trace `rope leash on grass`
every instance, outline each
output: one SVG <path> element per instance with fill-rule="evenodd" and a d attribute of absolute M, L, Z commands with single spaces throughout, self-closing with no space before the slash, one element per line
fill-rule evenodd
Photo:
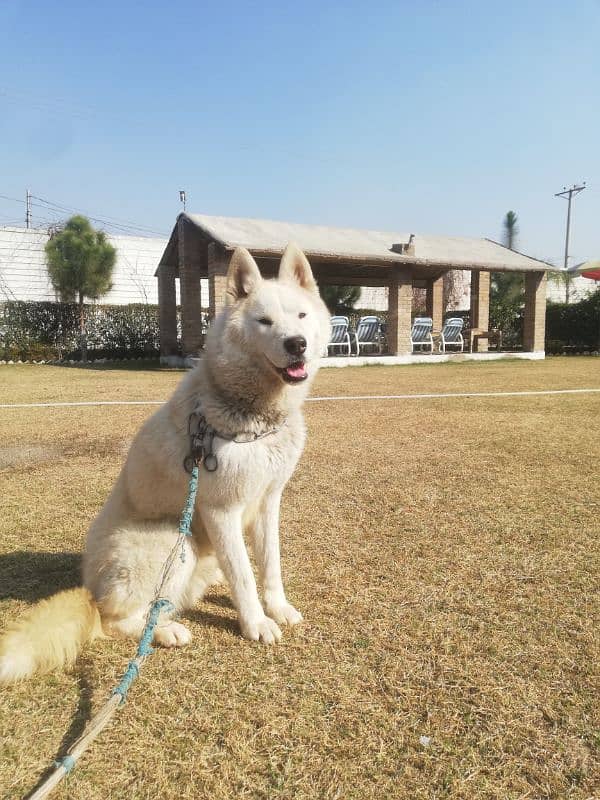
<path fill-rule="evenodd" d="M 166 598 L 161 597 L 162 590 L 174 566 L 178 553 L 181 561 L 185 560 L 184 544 L 187 537 L 191 536 L 191 525 L 198 484 L 198 465 L 196 462 L 191 470 L 186 502 L 180 520 L 177 540 L 165 563 L 155 592 L 155 596 L 147 614 L 144 628 L 134 657 L 130 662 L 118 685 L 114 688 L 109 698 L 88 723 L 83 733 L 69 749 L 66 755 L 54 763 L 53 770 L 40 786 L 28 796 L 28 800 L 40 800 L 48 795 L 73 768 L 83 753 L 106 726 L 120 705 L 124 702 L 132 683 L 136 679 L 145 660 L 153 651 L 151 644 L 153 636 L 161 611 L 173 610 L 173 604 Z"/>

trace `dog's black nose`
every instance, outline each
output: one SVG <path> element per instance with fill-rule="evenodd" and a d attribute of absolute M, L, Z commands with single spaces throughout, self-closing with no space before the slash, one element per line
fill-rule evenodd
<path fill-rule="evenodd" d="M 284 340 L 284 346 L 287 351 L 292 355 L 297 356 L 301 356 L 305 352 L 307 344 L 306 339 L 302 336 L 292 336 L 294 337 L 289 337 Z"/>

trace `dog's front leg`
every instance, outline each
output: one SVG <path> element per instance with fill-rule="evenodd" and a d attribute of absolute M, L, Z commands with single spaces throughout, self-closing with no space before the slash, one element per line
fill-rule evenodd
<path fill-rule="evenodd" d="M 282 582 L 280 560 L 279 531 L 279 514 L 282 489 L 278 489 L 265 497 L 254 525 L 253 536 L 253 546 L 263 592 L 265 607 L 268 615 L 278 623 L 294 625 L 302 621 L 303 617 L 287 600 Z"/>
<path fill-rule="evenodd" d="M 203 504 L 200 509 L 202 520 L 215 551 L 221 567 L 229 584 L 235 605 L 238 611 L 241 631 L 245 638 L 269 644 L 281 639 L 281 631 L 274 620 L 265 615 L 259 599 L 253 572 L 244 541 L 241 509 L 210 508 Z"/>

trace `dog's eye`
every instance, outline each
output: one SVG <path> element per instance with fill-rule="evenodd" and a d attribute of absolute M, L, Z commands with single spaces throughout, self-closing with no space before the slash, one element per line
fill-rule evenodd
<path fill-rule="evenodd" d="M 266 326 L 271 326 L 273 323 L 271 319 L 267 317 L 262 317 L 258 319 L 259 323 Z"/>
<path fill-rule="evenodd" d="M 300 312 L 298 316 L 301 319 L 306 317 L 306 313 L 304 312 Z"/>

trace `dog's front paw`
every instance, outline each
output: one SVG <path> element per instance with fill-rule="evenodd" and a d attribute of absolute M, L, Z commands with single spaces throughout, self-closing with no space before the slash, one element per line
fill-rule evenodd
<path fill-rule="evenodd" d="M 158 644 L 166 648 L 179 647 L 189 644 L 191 640 L 191 634 L 187 628 L 182 624 L 175 621 L 171 621 L 165 625 L 156 628 L 154 634 L 154 643 Z"/>
<path fill-rule="evenodd" d="M 283 637 L 280 629 L 274 620 L 266 616 L 256 620 L 240 620 L 240 625 L 243 637 L 253 641 L 259 641 L 265 644 L 272 644 L 278 641 Z"/>
<path fill-rule="evenodd" d="M 303 615 L 293 606 L 287 602 L 269 605 L 267 607 L 267 612 L 271 618 L 275 620 L 280 625 L 295 625 L 303 621 Z"/>
<path fill-rule="evenodd" d="M 264 596 L 264 606 L 266 613 L 280 625 L 295 625 L 302 622 L 303 618 L 301 613 L 294 608 L 287 600 L 283 592 L 268 591 L 266 590 Z"/>

